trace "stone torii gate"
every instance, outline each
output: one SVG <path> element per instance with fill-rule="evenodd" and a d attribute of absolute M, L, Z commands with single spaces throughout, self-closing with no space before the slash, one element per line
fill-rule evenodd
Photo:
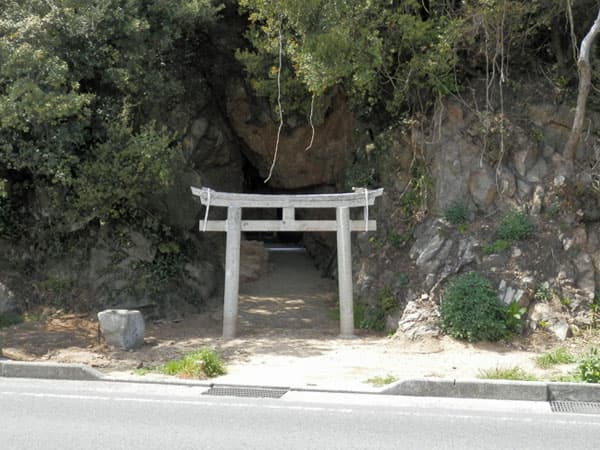
<path fill-rule="evenodd" d="M 340 317 L 340 334 L 344 337 L 351 337 L 354 333 L 353 298 L 350 231 L 376 231 L 376 221 L 368 218 L 368 206 L 374 204 L 375 199 L 383 194 L 383 189 L 370 190 L 363 188 L 355 188 L 353 193 L 289 195 L 274 195 L 231 193 L 218 192 L 206 187 L 200 188 L 191 187 L 193 195 L 200 197 L 201 203 L 206 206 L 204 221 L 200 221 L 200 231 L 223 231 L 227 233 L 226 242 L 223 332 L 223 337 L 227 339 L 235 337 L 238 311 L 241 232 L 256 232 L 261 231 L 282 232 L 337 231 L 338 280 Z M 295 208 L 336 208 L 336 220 L 295 220 Z M 282 208 L 282 220 L 242 220 L 242 208 Z M 210 206 L 227 207 L 227 220 L 207 220 Z M 350 212 L 351 207 L 364 207 L 364 220 L 350 220 Z"/>

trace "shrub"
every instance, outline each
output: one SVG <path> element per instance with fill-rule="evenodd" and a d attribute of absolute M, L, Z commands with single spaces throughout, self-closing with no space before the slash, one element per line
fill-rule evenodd
<path fill-rule="evenodd" d="M 591 348 L 589 353 L 585 357 L 580 360 L 578 367 L 579 374 L 582 380 L 589 383 L 600 383 L 600 356 L 597 348 Z"/>
<path fill-rule="evenodd" d="M 487 244 L 483 248 L 483 252 L 488 255 L 493 254 L 501 253 L 511 247 L 509 242 L 503 239 L 499 239 Z"/>
<path fill-rule="evenodd" d="M 455 338 L 471 341 L 489 340 L 496 341 L 507 335 L 509 331 L 506 322 L 507 312 L 506 307 L 502 304 L 488 281 L 478 273 L 472 272 L 456 278 L 450 282 L 444 293 L 440 308 L 441 326 L 444 331 Z"/>
<path fill-rule="evenodd" d="M 447 207 L 443 211 L 443 216 L 445 220 L 454 225 L 465 224 L 468 220 L 469 210 L 464 202 L 460 200 L 455 200 Z"/>
<path fill-rule="evenodd" d="M 197 378 L 214 377 L 227 373 L 222 361 L 219 356 L 214 350 L 204 348 L 183 355 L 181 358 L 167 362 L 155 369 L 157 372 L 169 375 L 175 375 L 184 378 Z"/>
<path fill-rule="evenodd" d="M 509 241 L 526 239 L 530 236 L 534 228 L 529 218 L 525 213 L 517 211 L 511 211 L 501 220 L 496 229 L 496 234 L 499 239 L 503 239 Z"/>

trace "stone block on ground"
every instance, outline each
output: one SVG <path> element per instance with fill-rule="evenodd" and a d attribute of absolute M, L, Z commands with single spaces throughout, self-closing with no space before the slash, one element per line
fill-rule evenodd
<path fill-rule="evenodd" d="M 260 241 L 241 241 L 240 250 L 240 280 L 243 282 L 254 281 L 258 279 L 263 275 L 268 272 L 268 250 L 264 247 L 264 243 Z"/>
<path fill-rule="evenodd" d="M 102 334 L 107 344 L 126 350 L 132 349 L 141 346 L 144 341 L 145 324 L 141 312 L 136 310 L 112 309 L 103 311 L 98 313 L 99 326 Z"/>

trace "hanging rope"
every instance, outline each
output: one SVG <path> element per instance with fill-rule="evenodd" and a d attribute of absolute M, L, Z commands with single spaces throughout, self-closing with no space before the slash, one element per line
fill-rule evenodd
<path fill-rule="evenodd" d="M 315 94 L 313 93 L 311 100 L 311 104 L 309 118 L 309 123 L 311 127 L 312 133 L 311 138 L 309 144 L 305 149 L 305 151 L 309 151 L 312 147 L 315 135 L 315 128 L 313 122 L 314 103 L 315 99 Z"/>
<path fill-rule="evenodd" d="M 207 225 L 209 212 L 210 207 L 211 195 L 211 191 L 212 190 L 208 189 L 207 194 L 207 201 L 204 219 L 203 223 L 203 227 L 202 231 L 205 232 L 206 232 Z"/>
<path fill-rule="evenodd" d="M 265 184 L 271 179 L 275 165 L 277 160 L 280 138 L 281 131 L 283 127 L 283 117 L 281 101 L 281 82 L 282 60 L 283 47 L 282 30 L 282 18 L 280 18 L 279 29 L 279 63 L 277 77 L 277 82 L 278 96 L 277 98 L 279 114 L 279 124 L 276 141 L 275 150 L 272 163 L 269 172 L 268 177 L 264 181 Z"/>

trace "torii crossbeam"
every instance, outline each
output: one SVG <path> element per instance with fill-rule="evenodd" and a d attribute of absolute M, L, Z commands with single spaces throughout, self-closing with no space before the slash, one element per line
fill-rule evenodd
<path fill-rule="evenodd" d="M 223 336 L 226 340 L 235 337 L 238 312 L 241 231 L 301 232 L 314 231 L 337 231 L 338 279 L 340 316 L 340 334 L 344 337 L 354 336 L 354 327 L 350 232 L 355 231 L 376 231 L 376 221 L 368 218 L 368 207 L 374 204 L 375 199 L 383 194 L 383 189 L 370 190 L 363 188 L 359 188 L 350 193 L 290 195 L 274 195 L 231 193 L 218 192 L 206 187 L 200 188 L 191 187 L 192 193 L 200 198 L 202 204 L 206 206 L 205 217 L 200 223 L 200 231 L 223 231 L 227 232 L 226 243 Z M 295 220 L 295 208 L 336 208 L 336 220 Z M 250 208 L 282 208 L 282 220 L 242 220 L 242 211 L 243 207 Z M 227 207 L 227 220 L 208 220 L 208 210 L 212 206 Z M 353 207 L 364 207 L 364 220 L 350 220 L 349 210 Z"/>

